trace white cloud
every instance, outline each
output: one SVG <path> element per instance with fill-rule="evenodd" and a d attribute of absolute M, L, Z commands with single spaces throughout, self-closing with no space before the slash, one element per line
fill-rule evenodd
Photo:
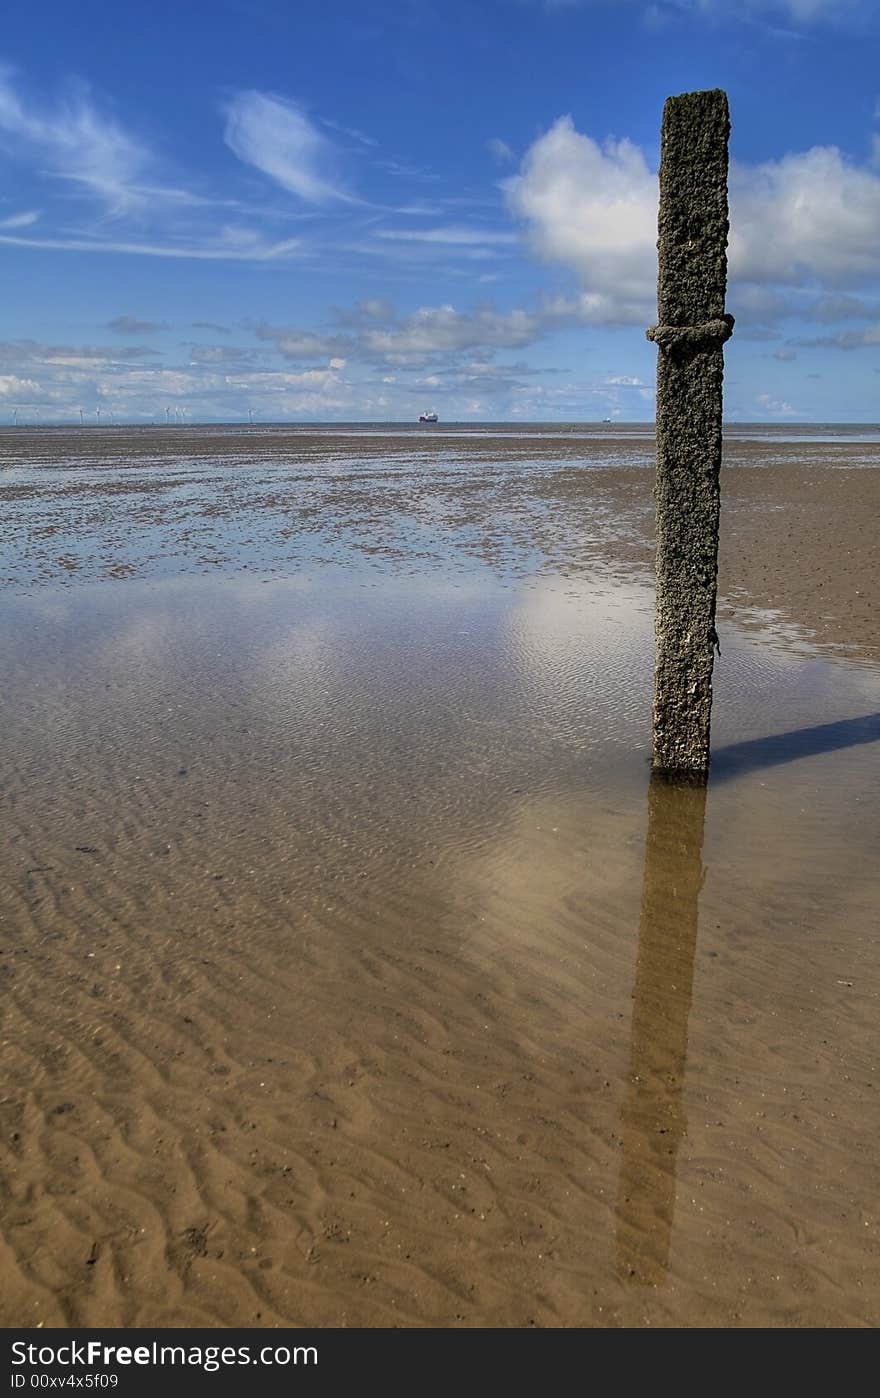
<path fill-rule="evenodd" d="M 515 158 L 513 150 L 506 142 L 499 138 L 493 137 L 486 141 L 486 147 L 488 150 L 498 162 L 504 164 L 513 162 Z"/>
<path fill-rule="evenodd" d="M 434 243 L 444 245 L 464 246 L 479 245 L 507 245 L 517 242 L 516 234 L 472 227 L 449 226 L 418 230 L 414 229 L 399 230 L 395 229 L 380 230 L 375 234 L 378 238 L 391 241 Z"/>
<path fill-rule="evenodd" d="M 635 8 L 642 10 L 648 22 L 659 23 L 665 18 L 690 14 L 730 22 L 762 17 L 783 19 L 805 25 L 840 18 L 866 10 L 873 0 L 649 0 L 622 0 Z M 606 0 L 540 0 L 546 9 L 551 10 L 585 7 L 608 2 Z"/>
<path fill-rule="evenodd" d="M 781 14 L 797 22 L 808 23 L 827 18 L 834 18 L 859 8 L 860 0 L 697 0 L 697 6 L 700 10 L 717 12 L 726 17 L 734 17 L 742 14 L 767 12 Z"/>
<path fill-rule="evenodd" d="M 42 110 L 19 96 L 10 68 L 0 68 L 0 133 L 14 138 L 11 152 L 40 161 L 45 172 L 59 179 L 80 183 L 101 199 L 111 213 L 120 214 L 144 204 L 147 195 L 137 187 L 136 178 L 150 163 L 150 153 L 112 120 L 99 114 L 91 102 L 86 86 L 75 87 L 51 109 Z"/>
<path fill-rule="evenodd" d="M 238 92 L 226 107 L 226 126 L 224 137 L 227 145 L 240 160 L 255 167 L 283 188 L 309 203 L 323 205 L 336 201 L 357 202 L 330 174 L 334 153 L 334 146 L 312 123 L 295 103 L 283 98 L 253 90 Z"/>
<path fill-rule="evenodd" d="M 258 339 L 274 343 L 280 353 L 287 359 L 299 360 L 333 356 L 343 358 L 351 354 L 356 344 L 351 336 L 339 333 L 326 334 L 314 331 L 259 323 L 251 328 Z"/>
<path fill-rule="evenodd" d="M 0 397 L 28 401 L 40 396 L 42 391 L 40 385 L 32 379 L 24 379 L 14 375 L 0 375 Z"/>
<path fill-rule="evenodd" d="M 834 147 L 817 147 L 791 155 L 753 167 L 734 164 L 731 171 L 730 273 L 745 280 L 801 284 L 810 278 L 825 286 L 855 285 L 880 274 L 880 174 L 851 163 Z"/>
<path fill-rule="evenodd" d="M 132 239 L 78 238 L 77 237 L 35 238 L 0 234 L 0 244 L 29 247 L 37 249 L 147 256 L 163 258 L 220 261 L 251 261 L 260 262 L 287 259 L 301 254 L 302 245 L 299 239 L 289 239 L 274 243 L 268 243 L 256 234 L 243 239 L 224 235 L 202 244 L 170 241 L 165 243 L 140 241 Z"/>
<path fill-rule="evenodd" d="M 538 257 L 568 265 L 576 273 L 582 292 L 567 304 L 571 317 L 598 323 L 646 323 L 654 314 L 656 286 L 657 179 L 639 148 L 627 140 L 600 143 L 576 131 L 570 117 L 563 117 L 529 148 L 519 174 L 505 183 L 511 209 L 527 226 L 529 243 Z M 818 147 L 755 166 L 733 163 L 730 178 L 731 230 L 729 253 L 732 304 L 744 323 L 763 325 L 786 314 L 803 313 L 791 298 L 791 289 L 818 290 L 869 285 L 880 276 L 880 172 L 850 161 L 836 147 Z M 562 314 L 564 297 L 556 305 Z"/>
<path fill-rule="evenodd" d="M 415 314 L 389 327 L 363 330 L 360 343 L 368 354 L 397 362 L 433 354 L 455 352 L 480 347 L 510 348 L 524 346 L 539 338 L 543 330 L 542 317 L 537 313 L 519 310 L 503 313 L 487 307 L 471 313 L 458 311 L 450 305 L 419 309 Z"/>
<path fill-rule="evenodd" d="M 776 399 L 767 394 L 761 394 L 757 396 L 756 402 L 760 405 L 761 409 L 771 416 L 775 417 L 779 416 L 783 417 L 800 416 L 797 410 L 787 401 Z"/>
<path fill-rule="evenodd" d="M 628 140 L 608 141 L 601 147 L 595 140 L 576 131 L 570 116 L 562 118 L 526 152 L 519 174 L 505 183 L 511 209 L 527 225 L 530 244 L 539 257 L 573 266 L 586 295 L 580 308 L 584 320 L 640 322 L 649 316 L 656 289 L 656 233 L 657 181 L 640 149 Z"/>
<path fill-rule="evenodd" d="M 523 347 L 541 338 L 550 330 L 577 317 L 569 305 L 552 305 L 532 311 L 521 309 L 501 312 L 490 306 L 482 306 L 472 311 L 460 311 L 451 305 L 421 308 L 407 318 L 396 318 L 392 307 L 377 302 L 381 307 L 382 320 L 362 314 L 341 314 L 341 322 L 355 327 L 352 333 L 327 333 L 261 324 L 253 329 L 258 338 L 274 342 L 281 354 L 290 359 L 301 360 L 323 356 L 382 362 L 389 365 L 417 365 L 438 355 L 453 355 L 477 349 L 498 349 Z"/>
<path fill-rule="evenodd" d="M 26 211 L 0 220 L 0 229 L 14 229 L 31 226 L 38 221 L 39 216 L 37 212 L 33 211 Z"/>

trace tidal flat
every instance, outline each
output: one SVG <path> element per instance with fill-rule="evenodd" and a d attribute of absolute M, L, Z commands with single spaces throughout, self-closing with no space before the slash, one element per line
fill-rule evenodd
<path fill-rule="evenodd" d="M 880 626 L 876 521 L 880 512 L 880 431 L 871 428 L 733 429 L 726 440 L 712 772 L 707 792 L 661 790 L 649 782 L 652 651 L 652 436 L 646 427 L 391 430 L 375 427 L 0 430 L 4 842 L 0 864 L 0 1323 L 9 1326 L 874 1326 L 880 1318 L 880 1072 L 877 1025 L 880 1008 Z"/>

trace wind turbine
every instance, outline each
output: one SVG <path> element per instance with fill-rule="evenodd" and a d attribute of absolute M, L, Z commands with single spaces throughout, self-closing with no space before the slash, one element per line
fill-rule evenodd
<path fill-rule="evenodd" d="M 17 408 L 13 410 L 13 425 L 17 427 L 18 423 L 18 410 Z"/>
<path fill-rule="evenodd" d="M 251 407 L 248 410 L 249 425 L 252 426 L 254 425 L 254 411 Z"/>
<path fill-rule="evenodd" d="M 83 409 L 79 408 L 80 424 L 82 428 L 84 425 L 84 416 Z"/>
<path fill-rule="evenodd" d="M 96 418 L 96 425 L 100 427 L 101 415 L 101 411 L 100 406 L 97 406 L 95 410 Z"/>

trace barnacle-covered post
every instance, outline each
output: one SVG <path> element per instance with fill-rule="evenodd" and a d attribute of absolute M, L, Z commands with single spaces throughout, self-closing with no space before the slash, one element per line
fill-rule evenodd
<path fill-rule="evenodd" d="M 653 713 L 653 768 L 675 780 L 703 783 L 708 775 L 718 551 L 722 436 L 723 345 L 732 332 L 733 318 L 725 313 L 728 219 L 727 180 L 730 121 L 726 94 L 719 89 L 672 96 L 665 104 L 662 123 L 658 241 L 658 324 L 646 332 L 659 348 L 657 379 L 657 451 L 656 662 Z"/>

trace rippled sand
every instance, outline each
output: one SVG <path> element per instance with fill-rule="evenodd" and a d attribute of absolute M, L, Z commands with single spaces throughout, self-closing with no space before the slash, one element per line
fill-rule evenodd
<path fill-rule="evenodd" d="M 775 607 L 802 628 L 758 626 L 759 591 L 732 598 L 750 627 L 727 620 L 717 672 L 713 778 L 707 793 L 651 787 L 648 771 L 653 599 L 644 579 L 641 467 L 592 462 L 590 473 L 632 472 L 632 483 L 559 483 L 556 448 L 517 442 L 506 497 L 495 472 L 450 445 L 433 473 L 426 444 L 417 464 L 326 440 L 306 473 L 289 443 L 274 462 L 207 446 L 197 466 L 116 450 L 108 435 L 92 463 L 43 442 L 46 465 L 15 466 L 5 496 L 16 522 L 4 554 L 4 852 L 0 866 L 3 1098 L 0 1106 L 0 1324 L 873 1325 L 880 1300 L 877 1019 L 880 678 L 867 608 L 850 659 L 812 645 L 802 601 Z M 355 454 L 341 485 L 327 483 L 342 450 Z M 875 491 L 875 467 L 840 466 Z M 632 489 L 630 514 L 614 509 L 615 491 Z M 801 460 L 777 470 L 833 475 Z"/>

